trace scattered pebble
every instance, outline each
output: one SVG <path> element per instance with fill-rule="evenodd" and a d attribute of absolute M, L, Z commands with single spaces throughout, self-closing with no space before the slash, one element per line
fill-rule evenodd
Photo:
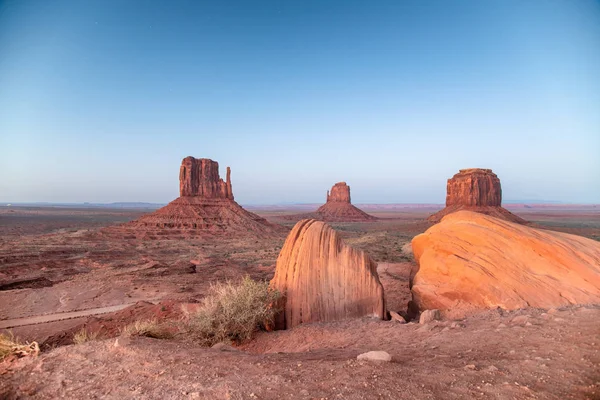
<path fill-rule="evenodd" d="M 357 360 L 377 361 L 384 362 L 389 362 L 393 359 L 392 358 L 390 354 L 384 351 L 372 351 L 364 353 L 363 353 L 357 356 Z"/>

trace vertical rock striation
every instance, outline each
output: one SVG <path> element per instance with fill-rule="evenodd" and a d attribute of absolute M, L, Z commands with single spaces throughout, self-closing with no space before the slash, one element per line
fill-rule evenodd
<path fill-rule="evenodd" d="M 355 249 L 344 244 L 337 233 L 325 223 L 314 220 L 302 220 L 297 223 L 288 236 L 278 258 L 274 277 L 271 281 L 270 286 L 286 294 L 282 304 L 283 311 L 279 314 L 275 322 L 275 329 L 287 329 L 308 322 L 331 321 L 357 317 L 371 316 L 383 319 L 385 315 L 384 292 L 376 271 L 376 265 L 364 251 Z"/>

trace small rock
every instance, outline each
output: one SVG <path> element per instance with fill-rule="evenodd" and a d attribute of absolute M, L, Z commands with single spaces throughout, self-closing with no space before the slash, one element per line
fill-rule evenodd
<path fill-rule="evenodd" d="M 566 320 L 562 318 L 554 318 L 554 321 L 557 322 L 563 322 Z"/>
<path fill-rule="evenodd" d="M 401 324 L 405 324 L 407 322 L 401 315 L 396 312 L 392 311 L 390 311 L 390 315 L 392 320 L 397 322 Z"/>
<path fill-rule="evenodd" d="M 234 351 L 239 351 L 239 350 L 225 343 L 221 342 L 214 345 L 211 348 L 216 350 L 233 352 Z"/>
<path fill-rule="evenodd" d="M 486 370 L 489 372 L 494 372 L 498 371 L 498 368 L 493 365 L 489 366 Z"/>
<path fill-rule="evenodd" d="M 531 326 L 533 325 L 529 322 L 527 322 L 526 321 L 525 326 Z"/>
<path fill-rule="evenodd" d="M 506 328 L 506 325 L 501 323 L 501 324 L 498 325 L 498 329 Z"/>
<path fill-rule="evenodd" d="M 372 351 L 364 353 L 363 353 L 357 356 L 357 360 L 378 361 L 385 362 L 389 362 L 393 359 L 392 358 L 390 354 L 384 351 Z"/>
<path fill-rule="evenodd" d="M 124 347 L 130 345 L 131 341 L 131 338 L 126 336 L 121 336 L 116 338 L 114 343 L 113 346 L 116 347 Z"/>
<path fill-rule="evenodd" d="M 476 366 L 473 364 L 469 364 L 464 367 L 466 369 L 472 370 L 476 370 Z"/>
<path fill-rule="evenodd" d="M 511 323 L 516 324 L 524 324 L 528 321 L 529 317 L 528 315 L 521 315 L 516 317 L 511 320 Z"/>
<path fill-rule="evenodd" d="M 558 310 L 556 308 L 552 308 L 548 310 L 547 313 L 550 314 L 554 314 L 558 313 Z"/>
<path fill-rule="evenodd" d="M 422 312 L 420 318 L 419 322 L 420 324 L 424 324 L 435 320 L 439 320 L 441 319 L 441 315 L 439 310 L 435 309 L 431 310 L 426 310 Z"/>

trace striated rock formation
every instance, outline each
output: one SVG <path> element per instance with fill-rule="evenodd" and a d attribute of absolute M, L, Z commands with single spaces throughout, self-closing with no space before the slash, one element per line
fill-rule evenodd
<path fill-rule="evenodd" d="M 219 176 L 218 163 L 209 159 L 197 159 L 193 157 L 187 157 L 183 159 L 180 169 L 180 197 L 189 196 L 201 197 L 207 199 L 227 199 L 234 200 L 231 184 L 230 175 L 230 168 L 227 167 L 226 183 Z"/>
<path fill-rule="evenodd" d="M 209 159 L 197 159 L 193 157 L 185 157 L 182 162 L 180 169 L 180 196 L 166 206 L 152 213 L 147 214 L 136 220 L 119 226 L 106 228 L 103 232 L 109 235 L 113 235 L 154 238 L 168 236 L 210 235 L 214 234 L 236 236 L 257 235 L 261 236 L 284 232 L 285 228 L 270 223 L 257 215 L 247 211 L 234 201 L 231 182 L 230 170 L 228 166 L 226 182 L 219 177 L 218 163 Z"/>
<path fill-rule="evenodd" d="M 499 178 L 489 169 L 470 168 L 472 169 L 462 169 L 447 182 L 446 208 L 430 216 L 428 220 L 432 222 L 439 222 L 444 216 L 459 210 L 468 210 L 477 212 L 514 222 L 526 224 L 524 223 L 528 223 L 524 220 L 501 207 L 502 197 L 502 192 Z"/>
<path fill-rule="evenodd" d="M 536 229 L 473 212 L 459 211 L 443 218 L 441 222 L 413 239 L 412 244 L 414 255 L 419 267 L 412 284 L 413 301 L 419 309 L 468 310 L 499 307 L 510 310 L 525 307 L 551 308 L 564 305 L 600 302 L 600 242 L 570 234 Z"/>
<path fill-rule="evenodd" d="M 364 251 L 358 250 L 343 244 L 337 232 L 323 222 L 312 220 L 302 220 L 297 223 L 288 236 L 278 258 L 274 277 L 271 281 L 270 286 L 284 293 L 283 310 L 278 316 L 275 322 L 275 329 L 287 329 L 306 322 L 331 321 L 355 317 L 372 316 L 383 319 L 385 315 L 384 292 L 376 271 L 376 265 Z"/>
<path fill-rule="evenodd" d="M 338 182 L 332 187 L 331 191 L 327 191 L 326 203 L 333 202 L 347 203 L 349 204 L 351 203 L 350 192 L 350 187 L 344 182 Z"/>

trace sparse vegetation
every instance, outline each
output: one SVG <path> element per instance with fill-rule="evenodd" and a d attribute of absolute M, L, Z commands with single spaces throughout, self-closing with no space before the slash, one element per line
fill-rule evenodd
<path fill-rule="evenodd" d="M 98 333 L 97 331 L 93 332 L 89 332 L 85 327 L 74 334 L 73 339 L 73 343 L 76 344 L 82 344 L 87 342 L 90 341 L 96 340 L 98 337 Z"/>
<path fill-rule="evenodd" d="M 238 283 L 226 282 L 212 285 L 208 294 L 199 310 L 190 315 L 187 324 L 187 333 L 191 340 L 203 345 L 210 346 L 217 343 L 231 341 L 240 342 L 250 339 L 257 330 L 273 322 L 277 309 L 274 305 L 282 295 L 277 291 L 270 289 L 267 282 L 257 282 L 247 276 Z"/>
<path fill-rule="evenodd" d="M 162 324 L 155 320 L 139 320 L 126 326 L 121 330 L 121 334 L 128 336 L 142 336 L 160 339 L 166 339 L 171 338 L 174 336 L 172 331 L 169 330 L 168 327 Z"/>
<path fill-rule="evenodd" d="M 40 352 L 39 346 L 37 342 L 27 343 L 23 344 L 18 341 L 14 336 L 5 334 L 0 334 L 0 361 L 11 355 L 15 355 L 19 357 L 30 355 L 36 355 Z"/>

